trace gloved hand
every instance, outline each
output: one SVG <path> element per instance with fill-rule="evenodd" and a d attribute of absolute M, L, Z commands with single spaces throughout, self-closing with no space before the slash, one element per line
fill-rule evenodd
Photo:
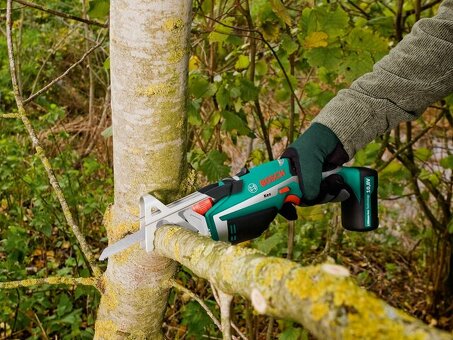
<path fill-rule="evenodd" d="M 332 175 L 322 182 L 322 172 L 331 170 L 341 165 L 349 160 L 349 157 L 338 138 L 330 129 L 323 125 L 318 123 L 313 123 L 302 135 L 285 150 L 281 158 L 289 158 L 299 179 L 300 187 L 303 195 L 301 201 L 305 205 L 314 205 L 322 202 L 327 193 L 336 195 L 335 190 L 340 191 L 343 183 L 341 176 L 337 175 Z"/>

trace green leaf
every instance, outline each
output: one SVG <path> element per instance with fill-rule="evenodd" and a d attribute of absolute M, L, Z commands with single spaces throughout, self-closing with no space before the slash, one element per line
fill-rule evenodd
<path fill-rule="evenodd" d="M 453 234 L 453 219 L 450 219 L 449 224 L 448 222 L 447 229 L 449 234 Z"/>
<path fill-rule="evenodd" d="M 255 66 L 256 70 L 256 75 L 258 76 L 262 76 L 266 75 L 268 71 L 268 67 L 267 63 L 263 60 L 259 60 L 256 64 Z"/>
<path fill-rule="evenodd" d="M 270 41 L 275 41 L 278 39 L 280 31 L 280 26 L 275 24 L 275 23 L 268 21 L 269 22 L 265 22 L 261 27 L 264 38 Z"/>
<path fill-rule="evenodd" d="M 240 70 L 246 69 L 249 66 L 250 62 L 248 56 L 242 55 L 241 54 L 238 58 L 238 59 L 235 64 L 235 69 Z"/>
<path fill-rule="evenodd" d="M 193 101 L 189 103 L 188 110 L 188 123 L 193 126 L 200 126 L 203 124 L 203 120 L 200 114 L 199 109 L 200 111 L 200 106 L 197 102 Z"/>
<path fill-rule="evenodd" d="M 64 293 L 63 292 L 60 296 L 59 302 L 57 308 L 57 314 L 60 316 L 64 316 L 62 315 L 69 313 L 71 310 L 72 312 L 73 307 L 72 303 L 69 297 Z"/>
<path fill-rule="evenodd" d="M 443 168 L 448 169 L 453 169 L 453 155 L 450 155 L 440 160 L 440 164 Z"/>
<path fill-rule="evenodd" d="M 428 160 L 432 155 L 432 151 L 430 149 L 426 148 L 419 148 L 415 150 L 414 149 L 414 153 L 415 157 L 424 162 Z"/>
<path fill-rule="evenodd" d="M 232 26 L 234 21 L 234 18 L 229 17 L 221 21 L 221 23 L 217 23 L 214 25 L 214 29 L 209 35 L 208 39 L 210 43 L 218 42 L 221 43 L 225 42 L 229 36 L 233 31 L 233 28 L 227 26 Z"/>
<path fill-rule="evenodd" d="M 259 90 L 252 82 L 247 79 L 243 78 L 240 78 L 239 82 L 240 86 L 241 98 L 245 101 L 253 101 L 257 99 L 258 98 Z"/>
<path fill-rule="evenodd" d="M 292 54 L 298 50 L 298 45 L 294 40 L 292 37 L 287 34 L 283 34 L 282 37 L 282 41 L 281 45 L 283 49 L 287 52 L 287 55 L 291 55 Z"/>
<path fill-rule="evenodd" d="M 200 169 L 207 177 L 209 181 L 216 181 L 229 175 L 230 169 L 228 166 L 224 165 L 228 158 L 226 154 L 216 150 L 214 150 L 209 152 L 206 156 L 200 163 Z"/>
<path fill-rule="evenodd" d="M 93 18 L 94 19 L 102 19 L 106 18 L 109 13 L 109 8 L 110 4 L 109 0 L 90 0 L 89 5 L 88 13 L 89 17 Z"/>
<path fill-rule="evenodd" d="M 313 8 L 305 7 L 302 12 L 302 18 L 301 16 L 300 26 L 302 34 L 301 33 L 300 37 L 303 42 L 303 40 L 308 34 L 317 30 L 317 21 L 316 10 Z"/>
<path fill-rule="evenodd" d="M 216 98 L 217 102 L 218 103 L 220 108 L 224 110 L 228 105 L 230 102 L 230 96 L 229 91 L 224 87 L 226 86 L 220 86 L 216 94 Z"/>
<path fill-rule="evenodd" d="M 104 69 L 106 70 L 110 70 L 110 57 L 107 57 L 104 62 L 103 65 Z"/>
<path fill-rule="evenodd" d="M 278 340 L 302 340 L 304 335 L 303 329 L 290 327 L 291 328 L 288 328 L 283 332 L 279 335 Z M 306 333 L 305 336 L 304 338 L 306 338 Z"/>
<path fill-rule="evenodd" d="M 346 12 L 345 12 L 339 7 L 332 11 L 329 7 L 317 7 L 310 9 L 307 8 L 303 10 L 300 26 L 302 34 L 298 37 L 303 40 L 310 34 L 317 31 L 323 32 L 327 34 L 330 40 L 343 35 L 345 30 L 349 27 L 348 24 L 349 18 Z"/>
<path fill-rule="evenodd" d="M 205 78 L 199 74 L 197 73 L 193 73 L 189 78 L 189 90 L 192 95 L 196 98 L 205 98 L 213 96 L 216 93 L 217 89 L 216 84 L 212 83 L 211 83 Z"/>
<path fill-rule="evenodd" d="M 343 11 L 339 5 L 334 11 L 331 11 L 320 7 L 316 8 L 317 12 L 317 16 L 318 26 L 319 31 L 325 32 L 331 38 L 341 36 L 344 32 L 344 31 L 348 26 L 349 18 L 348 14 L 344 11 Z"/>
<path fill-rule="evenodd" d="M 374 62 L 370 55 L 367 53 L 361 53 L 360 55 L 353 53 L 343 59 L 340 66 L 340 72 L 344 77 L 346 81 L 351 82 L 356 79 L 360 76 L 367 72 L 371 71 L 373 66 Z"/>
<path fill-rule="evenodd" d="M 387 41 L 382 38 L 378 35 L 366 29 L 360 28 L 356 28 L 349 32 L 346 38 L 347 46 L 348 49 L 361 53 L 364 52 L 368 53 L 372 55 L 376 61 L 386 54 L 387 54 L 388 50 L 388 45 Z"/>
<path fill-rule="evenodd" d="M 332 48 L 326 47 L 321 47 L 319 48 L 315 48 L 305 51 L 304 55 L 311 67 L 324 67 L 328 70 L 336 70 L 336 69 L 342 60 L 342 53 L 341 49 L 336 47 Z"/>
<path fill-rule="evenodd" d="M 188 330 L 187 335 L 188 338 L 192 337 L 199 338 L 206 334 L 206 328 L 212 328 L 213 322 L 207 314 L 205 310 L 195 301 L 190 301 L 183 307 L 182 312 L 182 319 L 181 323 L 187 326 Z"/>
<path fill-rule="evenodd" d="M 282 0 L 270 0 L 272 10 L 277 16 L 280 19 L 289 26 L 291 26 L 292 22 L 291 23 L 291 18 L 286 8 L 281 1 Z"/>
<path fill-rule="evenodd" d="M 257 249 L 265 253 L 266 254 L 268 254 L 273 250 L 279 246 L 283 245 L 284 241 L 282 233 L 278 232 L 265 239 L 259 239 L 256 241 L 256 245 Z"/>
<path fill-rule="evenodd" d="M 112 136 L 113 134 L 112 126 L 107 127 L 105 130 L 103 130 L 101 134 L 103 138 L 107 139 L 108 138 Z"/>
<path fill-rule="evenodd" d="M 225 118 L 222 125 L 222 129 L 232 132 L 233 131 L 237 131 L 239 135 L 247 135 L 251 132 L 247 125 L 247 122 L 242 119 L 237 114 L 227 111 L 223 111 L 221 115 Z"/>
<path fill-rule="evenodd" d="M 272 6 L 269 0 L 255 0 L 250 3 L 251 7 L 250 9 L 252 18 L 258 27 L 262 26 L 262 24 L 268 21 L 272 21 L 277 18 L 272 8 Z"/>
<path fill-rule="evenodd" d="M 373 142 L 371 142 L 364 148 L 358 151 L 354 157 L 354 165 L 357 166 L 364 166 L 369 165 L 374 162 L 376 157 L 378 153 L 381 148 L 381 143 Z"/>

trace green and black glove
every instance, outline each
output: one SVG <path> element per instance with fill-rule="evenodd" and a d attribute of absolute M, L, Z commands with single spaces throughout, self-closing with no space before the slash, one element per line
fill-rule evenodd
<path fill-rule="evenodd" d="M 303 195 L 301 201 L 305 205 L 314 205 L 322 202 L 327 193 L 334 195 L 344 187 L 344 183 L 340 175 L 332 175 L 322 181 L 322 172 L 331 170 L 343 164 L 350 159 L 339 139 L 330 129 L 323 125 L 318 123 L 313 123 L 301 136 L 286 149 L 281 157 L 291 159 L 295 172 L 299 178 L 300 187 Z"/>

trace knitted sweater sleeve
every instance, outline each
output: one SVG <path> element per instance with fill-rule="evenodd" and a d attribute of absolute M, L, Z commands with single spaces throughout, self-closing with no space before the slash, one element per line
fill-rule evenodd
<path fill-rule="evenodd" d="M 453 0 L 445 0 L 439 8 L 438 14 L 434 17 L 419 20 L 413 27 L 412 31 L 385 57 L 373 66 L 373 71 L 362 76 L 352 83 L 351 87 L 340 91 L 323 109 L 314 121 L 329 127 L 339 138 L 348 154 L 351 158 L 361 148 L 378 136 L 394 128 L 402 121 L 413 120 L 420 116 L 427 106 L 453 92 Z"/>

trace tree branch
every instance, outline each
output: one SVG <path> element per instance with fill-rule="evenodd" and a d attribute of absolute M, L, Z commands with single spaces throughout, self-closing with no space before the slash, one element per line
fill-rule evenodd
<path fill-rule="evenodd" d="M 217 302 L 220 308 L 221 314 L 221 324 L 223 336 L 223 340 L 231 340 L 231 304 L 234 296 L 225 293 L 211 284 L 211 288 L 212 287 L 216 297 Z"/>
<path fill-rule="evenodd" d="M 4 114 L 0 115 L 0 118 L 6 118 L 4 119 L 13 118 L 21 118 L 20 114 L 16 113 L 6 113 L 8 114 Z"/>
<path fill-rule="evenodd" d="M 91 286 L 98 288 L 98 281 L 96 277 L 81 277 L 77 278 L 63 277 L 47 277 L 49 278 L 44 278 L 28 279 L 16 281 L 4 282 L 0 282 L 0 289 L 12 289 L 19 288 L 36 286 L 40 286 L 45 284 L 52 285 L 65 285 L 76 286 L 80 285 L 87 286 Z"/>
<path fill-rule="evenodd" d="M 28 103 L 44 92 L 46 91 L 56 83 L 63 78 L 73 69 L 83 62 L 92 52 L 102 45 L 102 44 L 104 40 L 103 38 L 101 41 L 87 51 L 77 62 L 73 64 L 64 72 L 59 76 L 53 80 L 48 84 L 35 93 L 31 95 L 27 99 L 23 100 L 23 103 L 26 104 Z"/>
<path fill-rule="evenodd" d="M 22 0 L 13 0 L 13 1 L 21 4 L 27 7 L 33 8 L 42 11 L 46 12 L 50 14 L 55 15 L 60 17 L 77 21 L 92 25 L 95 25 L 104 28 L 108 28 L 108 23 L 104 24 L 97 21 L 87 19 L 64 13 L 65 12 L 58 11 L 51 9 L 46 8 L 37 4 Z"/>
<path fill-rule="evenodd" d="M 333 339 L 355 338 L 360 339 L 408 339 L 417 336 L 433 339 L 451 339 L 450 335 L 444 332 L 430 327 L 385 303 L 355 284 L 344 267 L 328 264 L 304 267 L 285 259 L 266 256 L 256 250 L 234 246 L 207 238 L 185 229 L 174 226 L 164 226 L 157 229 L 154 241 L 155 253 L 177 261 L 190 269 L 194 274 L 207 279 L 227 294 L 238 294 L 251 300 L 253 305 L 258 313 L 295 321 L 301 324 L 318 338 Z"/>
<path fill-rule="evenodd" d="M 428 132 L 439 122 L 444 115 L 446 110 L 444 109 L 441 113 L 431 125 L 425 128 L 411 140 L 397 150 L 392 153 L 392 156 L 376 169 L 379 172 L 386 168 L 389 164 L 406 150 L 416 143 L 416 142 Z"/>
<path fill-rule="evenodd" d="M 190 296 L 193 300 L 197 301 L 200 305 L 206 312 L 221 332 L 222 328 L 221 324 L 218 319 L 217 319 L 209 308 L 200 297 L 173 279 L 172 278 L 169 282 L 170 286 L 175 288 L 180 291 L 181 291 Z"/>
<path fill-rule="evenodd" d="M 40 159 L 47 173 L 51 185 L 58 199 L 67 222 L 79 243 L 82 252 L 89 266 L 96 277 L 101 275 L 101 270 L 95 263 L 95 259 L 86 241 L 79 228 L 75 223 L 71 212 L 58 181 L 55 175 L 50 162 L 41 146 L 37 135 L 30 121 L 26 115 L 26 112 L 24 106 L 24 102 L 20 94 L 17 81 L 12 36 L 12 0 L 7 0 L 6 26 L 7 36 L 7 45 L 10 71 L 14 95 L 18 109 L 18 113 L 31 139 L 34 148 L 37 155 Z"/>

